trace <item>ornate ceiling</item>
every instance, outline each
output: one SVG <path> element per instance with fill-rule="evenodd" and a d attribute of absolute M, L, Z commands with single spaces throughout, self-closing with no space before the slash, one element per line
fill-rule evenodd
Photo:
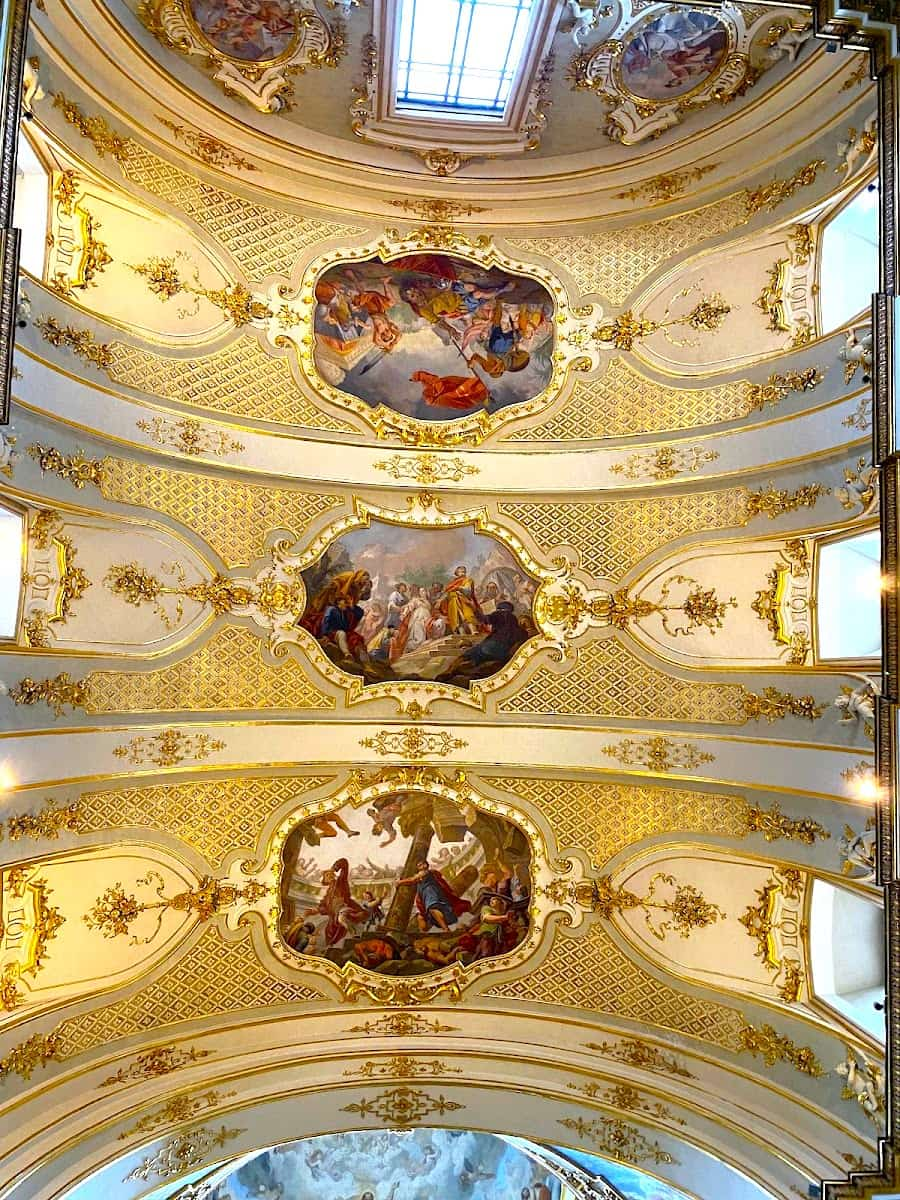
<path fill-rule="evenodd" d="M 881 661 L 863 645 L 879 588 L 870 316 L 821 301 L 875 237 L 876 99 L 863 54 L 826 51 L 801 10 L 745 5 L 698 11 L 664 5 L 540 6 L 504 125 L 476 143 L 471 123 L 418 121 L 392 107 L 396 12 L 381 0 L 294 10 L 282 4 L 53 1 L 35 4 L 27 50 L 19 214 L 34 252 L 23 258 L 11 420 L 0 453 L 16 629 L 0 643 L 2 920 L 0 1099 L 10 1132 L 0 1170 L 5 1197 L 307 1195 L 415 1200 L 414 1177 L 461 1200 L 504 1195 L 791 1200 L 874 1162 L 885 1116 L 881 890 L 875 885 L 875 688 Z M 833 248 L 851 202 L 863 231 Z M 375 1172 L 366 1155 L 390 1161 L 396 1184 Z"/>

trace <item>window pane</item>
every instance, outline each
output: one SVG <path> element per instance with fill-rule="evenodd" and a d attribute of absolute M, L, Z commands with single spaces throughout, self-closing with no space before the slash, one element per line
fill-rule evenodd
<path fill-rule="evenodd" d="M 819 551 L 817 597 L 819 655 L 821 659 L 846 659 L 879 658 L 881 653 L 880 601 L 881 591 L 880 542 L 878 531 L 872 531 L 822 546 Z"/>
<path fill-rule="evenodd" d="M 872 300 L 872 295 L 878 288 L 878 188 L 873 184 L 866 187 L 825 226 L 822 237 L 820 298 L 823 332 L 827 333 L 839 327 L 862 312 L 868 313 Z"/>
<path fill-rule="evenodd" d="M 526 41 L 534 0 L 402 0 L 399 27 L 397 101 L 400 105 L 436 108 L 440 111 L 502 116 Z"/>
<path fill-rule="evenodd" d="M 10 638 L 15 635 L 20 593 L 22 569 L 23 529 L 21 516 L 0 507 L 0 637 Z"/>

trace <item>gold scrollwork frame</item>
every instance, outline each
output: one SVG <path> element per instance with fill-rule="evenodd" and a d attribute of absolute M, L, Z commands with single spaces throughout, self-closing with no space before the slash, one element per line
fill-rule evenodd
<path fill-rule="evenodd" d="M 347 706 L 369 700 L 388 698 L 397 701 L 401 711 L 425 712 L 435 700 L 451 700 L 485 710 L 488 693 L 501 689 L 517 675 L 522 666 L 542 650 L 553 651 L 558 662 L 565 658 L 567 642 L 594 625 L 609 623 L 603 618 L 591 617 L 591 599 L 599 595 L 570 573 L 569 564 L 559 561 L 550 568 L 535 558 L 515 533 L 493 519 L 484 507 L 444 513 L 437 498 L 427 492 L 409 497 L 407 511 L 386 508 L 354 497 L 352 512 L 329 523 L 300 554 L 281 554 L 282 565 L 287 565 L 294 578 L 314 563 L 338 537 L 353 530 L 368 528 L 373 520 L 399 526 L 428 529 L 451 528 L 466 525 L 495 539 L 511 551 L 524 571 L 538 583 L 531 612 L 538 634 L 527 640 L 500 671 L 485 679 L 472 681 L 468 690 L 454 685 L 421 681 L 394 681 L 366 685 L 362 677 L 350 674 L 333 664 L 310 633 L 292 624 L 286 636 L 274 631 L 269 643 L 274 656 L 285 656 L 290 645 L 301 645 L 313 666 L 332 683 L 344 689 Z"/>
<path fill-rule="evenodd" d="M 654 7 L 630 27 L 626 40 L 608 40 L 601 43 L 587 55 L 574 61 L 572 67 L 576 87 L 592 90 L 611 105 L 607 118 L 606 136 L 625 145 L 633 145 L 660 134 L 678 123 L 686 113 L 714 102 L 726 103 L 752 85 L 765 68 L 758 71 L 751 65 L 750 50 L 760 21 L 766 18 L 765 11 L 748 26 L 739 8 L 717 8 L 714 14 L 726 32 L 727 45 L 718 64 L 707 77 L 683 94 L 667 99 L 654 99 L 638 95 L 627 87 L 622 74 L 622 59 L 628 44 L 648 26 L 661 17 L 666 10 Z"/>
<path fill-rule="evenodd" d="M 168 48 L 188 56 L 202 56 L 213 72 L 213 78 L 223 89 L 226 95 L 240 97 L 262 113 L 278 112 L 289 107 L 292 90 L 288 77 L 292 72 L 304 72 L 307 66 L 335 66 L 344 46 L 343 33 L 330 27 L 311 6 L 294 10 L 295 29 L 288 45 L 281 53 L 269 59 L 247 60 L 229 55 L 211 41 L 195 21 L 189 0 L 142 0 L 137 14 L 149 32 Z"/>
<path fill-rule="evenodd" d="M 269 324 L 269 337 L 276 347 L 295 347 L 304 380 L 320 400 L 361 417 L 380 439 L 398 439 L 406 445 L 421 447 L 478 445 L 506 424 L 549 412 L 565 384 L 569 370 L 590 370 L 600 362 L 595 352 L 580 348 L 565 336 L 581 328 L 585 317 L 599 318 L 603 314 L 598 304 L 574 308 L 562 280 L 543 267 L 513 258 L 500 251 L 488 236 L 469 237 L 450 226 L 429 225 L 403 233 L 394 228 L 387 228 L 383 237 L 359 247 L 335 249 L 313 260 L 304 271 L 299 287 L 279 286 L 277 295 L 296 313 L 296 323 L 286 332 L 275 317 Z M 327 382 L 316 367 L 313 328 L 316 282 L 327 269 L 343 263 L 357 263 L 376 256 L 386 263 L 408 254 L 422 251 L 450 253 L 488 268 L 495 266 L 542 284 L 554 302 L 555 341 L 550 382 L 537 396 L 490 414 L 483 411 L 453 420 L 432 422 L 406 416 L 381 405 L 376 408 Z"/>
<path fill-rule="evenodd" d="M 572 868 L 571 861 L 551 865 L 546 839 L 536 823 L 516 805 L 485 796 L 469 784 L 464 773 L 458 772 L 450 781 L 431 768 L 401 767 L 382 772 L 369 783 L 355 773 L 340 789 L 329 796 L 300 805 L 280 822 L 268 844 L 265 862 L 259 874 L 264 882 L 272 882 L 276 896 L 280 887 L 283 846 L 295 827 L 310 816 L 334 812 L 349 804 L 358 809 L 402 790 L 442 799 L 461 807 L 470 805 L 513 822 L 527 838 L 531 853 L 531 902 L 529 910 L 529 933 L 519 945 L 504 955 L 467 964 L 455 963 L 419 976 L 383 976 L 352 962 L 340 967 L 324 958 L 303 955 L 287 946 L 279 931 L 280 906 L 278 902 L 264 914 L 266 945 L 282 965 L 326 978 L 348 1002 L 364 997 L 376 1003 L 401 1006 L 427 1003 L 446 993 L 452 1001 L 461 1001 L 463 992 L 485 976 L 523 967 L 542 947 L 549 914 L 562 910 L 561 923 L 568 926 L 580 921 L 581 916 L 554 898 L 555 865 L 559 870 Z"/>

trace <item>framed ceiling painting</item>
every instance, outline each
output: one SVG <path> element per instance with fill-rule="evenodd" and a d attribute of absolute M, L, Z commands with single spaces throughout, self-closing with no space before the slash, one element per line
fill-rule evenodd
<path fill-rule="evenodd" d="M 304 71 L 308 66 L 336 66 L 344 50 L 343 26 L 336 20 L 331 27 L 313 8 L 287 0 L 170 0 L 143 0 L 137 13 L 145 26 L 162 44 L 182 54 L 201 57 L 227 95 L 243 99 L 261 112 L 277 112 L 291 107 L 292 86 L 288 78 L 291 73 Z"/>
<path fill-rule="evenodd" d="M 486 238 L 470 239 L 452 229 L 428 227 L 403 235 L 391 229 L 379 243 L 355 250 L 338 250 L 313 262 L 305 272 L 297 298 L 280 292 L 286 302 L 276 345 L 295 344 L 305 377 L 318 397 L 358 415 L 380 435 L 423 446 L 475 445 L 509 421 L 546 412 L 559 396 L 570 367 L 582 371 L 595 365 L 596 354 L 576 335 L 586 315 L 601 316 L 598 304 L 572 311 L 563 283 L 545 269 L 508 258 Z"/>

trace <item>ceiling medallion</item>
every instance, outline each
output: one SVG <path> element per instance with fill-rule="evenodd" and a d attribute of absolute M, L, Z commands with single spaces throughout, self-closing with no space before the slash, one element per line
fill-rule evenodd
<path fill-rule="evenodd" d="M 804 26 L 793 26 L 791 16 L 781 14 L 776 21 L 763 9 L 749 27 L 740 5 L 717 8 L 715 12 L 671 6 L 661 11 L 656 7 L 632 26 L 622 40 L 605 40 L 592 50 L 575 56 L 568 71 L 574 88 L 593 91 L 610 105 L 605 132 L 610 139 L 630 146 L 659 135 L 681 121 L 686 114 L 715 102 L 724 104 L 745 93 L 771 67 L 786 54 L 793 59 L 809 34 Z"/>
<path fill-rule="evenodd" d="M 410 498 L 406 510 L 387 509 L 355 498 L 352 514 L 335 520 L 299 555 L 282 545 L 273 551 L 274 574 L 290 579 L 299 597 L 288 613 L 267 614 L 251 603 L 246 612 L 269 633 L 269 649 L 281 656 L 290 644 L 301 646 L 319 672 L 345 690 L 348 704 L 388 696 L 410 715 L 423 716 L 433 700 L 455 700 L 484 710 L 486 693 L 506 685 L 539 650 L 552 649 L 564 659 L 568 643 L 588 630 L 610 625 L 611 599 L 607 593 L 591 589 L 564 564 L 548 567 L 533 557 L 518 537 L 479 508 L 444 513 L 436 496 L 422 492 Z M 228 580 L 232 586 L 252 593 L 252 581 Z"/>
<path fill-rule="evenodd" d="M 277 112 L 289 108 L 293 89 L 287 76 L 310 67 L 336 67 L 345 50 L 344 23 L 336 19 L 331 26 L 309 5 L 304 7 L 289 0 L 270 0 L 255 13 L 235 15 L 227 0 L 143 0 L 137 13 L 145 26 L 163 45 L 186 56 L 199 56 L 213 69 L 213 78 L 229 96 L 243 99 L 261 112 Z"/>
<path fill-rule="evenodd" d="M 265 917 L 268 945 L 282 965 L 326 977 L 347 1000 L 362 996 L 389 1006 L 425 1003 L 444 993 L 459 1001 L 464 990 L 486 974 L 522 966 L 538 951 L 549 912 L 563 908 L 573 927 L 589 916 L 564 898 L 554 900 L 552 882 L 558 878 L 550 864 L 543 835 L 532 820 L 512 805 L 479 794 L 459 771 L 449 779 L 431 767 L 396 767 L 374 772 L 369 781 L 357 771 L 335 795 L 297 807 L 276 829 L 260 877 L 277 881 L 280 902 Z M 569 860 L 559 868 L 580 871 Z"/>
<path fill-rule="evenodd" d="M 586 317 L 597 321 L 603 315 L 598 304 L 573 312 L 564 285 L 548 270 L 506 257 L 484 236 L 471 237 L 449 225 L 435 224 L 404 232 L 389 228 L 379 242 L 358 249 L 333 251 L 310 264 L 296 293 L 284 284 L 268 306 L 267 333 L 274 348 L 294 347 L 307 382 L 319 397 L 362 418 L 381 438 L 397 438 L 409 445 L 432 447 L 479 443 L 508 421 L 544 411 L 557 397 L 570 368 L 582 369 L 599 363 L 599 349 L 576 336 Z"/>

